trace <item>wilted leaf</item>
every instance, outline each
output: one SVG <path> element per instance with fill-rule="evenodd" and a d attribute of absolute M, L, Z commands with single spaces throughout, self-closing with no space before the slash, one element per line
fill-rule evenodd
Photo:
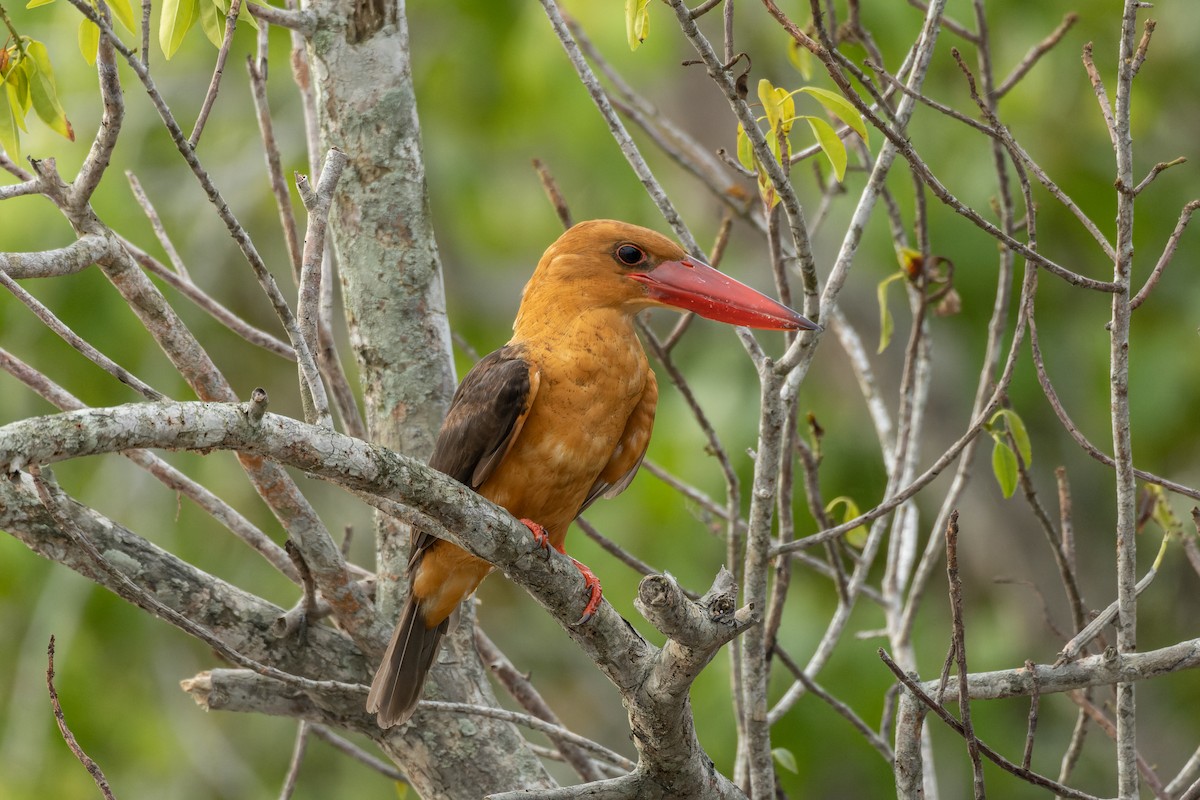
<path fill-rule="evenodd" d="M 1016 489 L 1018 474 L 1018 465 L 1016 455 L 1010 447 L 998 437 L 996 436 L 992 457 L 993 472 L 1005 498 L 1011 498 Z"/>
<path fill-rule="evenodd" d="M 176 52 L 188 30 L 195 24 L 198 13 L 199 0 L 165 0 L 162 8 L 159 29 L 159 44 L 166 58 L 170 59 Z"/>
<path fill-rule="evenodd" d="M 923 271 L 924 265 L 924 260 L 920 252 L 912 248 L 904 247 L 900 247 L 897 251 L 897 257 L 901 268 L 908 278 L 914 280 Z"/>
<path fill-rule="evenodd" d="M 798 766 L 794 754 L 789 750 L 785 748 L 775 748 L 771 750 L 773 758 L 783 768 L 794 774 L 798 774 Z"/>
<path fill-rule="evenodd" d="M 55 81 L 47 50 L 41 42 L 31 39 L 26 45 L 27 58 L 20 63 L 26 68 L 32 105 L 39 118 L 55 131 L 69 140 L 74 141 L 74 132 L 59 102 Z"/>
<path fill-rule="evenodd" d="M 839 505 L 844 507 L 841 523 L 845 523 L 860 516 L 860 510 L 855 501 L 847 496 L 839 496 L 827 504 L 825 510 L 827 514 L 832 514 Z M 855 548 L 860 549 L 865 545 L 869 532 L 868 528 L 864 525 L 859 525 L 847 532 L 844 537 L 845 541 Z"/>
<path fill-rule="evenodd" d="M 631 50 L 636 50 L 645 40 L 648 33 L 649 0 L 626 0 L 625 5 L 626 29 L 628 42 Z"/>
<path fill-rule="evenodd" d="M 831 163 L 836 177 L 839 182 L 844 179 L 848 158 L 845 146 L 831 125 L 818 117 L 806 116 L 804 118 L 809 124 L 822 150 Z"/>
<path fill-rule="evenodd" d="M 897 272 L 886 278 L 877 285 L 877 298 L 880 309 L 880 341 L 877 353 L 881 353 L 887 348 L 894 329 L 894 322 L 887 303 L 887 291 L 890 284 L 904 277 L 903 273 Z"/>
<path fill-rule="evenodd" d="M 81 54 L 90 66 L 94 66 L 97 58 L 100 30 L 98 26 L 87 18 L 82 18 L 78 30 L 78 43 Z"/>
<path fill-rule="evenodd" d="M 859 135 L 865 142 L 869 141 L 868 136 L 868 130 L 860 115 L 853 105 L 840 94 L 827 90 L 815 87 L 803 87 L 800 91 L 810 95 Z"/>

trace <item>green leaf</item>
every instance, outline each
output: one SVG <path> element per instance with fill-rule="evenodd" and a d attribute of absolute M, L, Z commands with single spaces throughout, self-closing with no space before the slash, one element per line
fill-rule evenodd
<path fill-rule="evenodd" d="M 19 163 L 20 156 L 19 137 L 17 126 L 17 117 L 14 112 L 13 103 L 13 93 L 11 87 L 6 85 L 6 90 L 3 98 L 0 98 L 0 146 L 11 160 Z"/>
<path fill-rule="evenodd" d="M 992 457 L 993 472 L 1005 498 L 1011 498 L 1016 489 L 1018 474 L 1018 465 L 1016 455 L 1010 447 L 998 437 L 996 437 Z"/>
<path fill-rule="evenodd" d="M 636 50 L 645 40 L 648 33 L 649 5 L 649 0 L 625 0 L 626 29 L 628 42 L 631 50 Z"/>
<path fill-rule="evenodd" d="M 811 52 L 807 48 L 803 47 L 794 39 L 789 39 L 787 51 L 788 58 L 794 67 L 798 70 L 805 81 L 811 80 L 813 72 L 813 57 Z"/>
<path fill-rule="evenodd" d="M 165 57 L 169 59 L 174 55 L 186 34 L 196 21 L 199 10 L 198 0 L 165 0 L 162 8 L 159 29 L 159 43 Z"/>
<path fill-rule="evenodd" d="M 26 6 L 26 9 L 31 9 L 50 4 L 55 0 L 29 0 Z"/>
<path fill-rule="evenodd" d="M 74 141 L 74 132 L 59 101 L 54 77 L 47 50 L 40 41 L 30 40 L 26 45 L 26 52 L 29 58 L 22 61 L 29 81 L 29 89 L 32 105 L 39 118 L 55 131 L 69 140 Z"/>
<path fill-rule="evenodd" d="M 201 27 L 209 41 L 219 49 L 223 43 L 225 30 L 225 14 L 219 4 L 208 0 L 198 0 L 198 10 Z"/>
<path fill-rule="evenodd" d="M 999 420 L 1003 419 L 1007 430 L 1011 435 L 1023 462 L 1027 468 L 1032 464 L 1032 454 L 1031 443 L 1023 421 L 1017 413 L 1010 409 L 1000 409 L 992 417 L 988 425 L 995 425 Z"/>
<path fill-rule="evenodd" d="M 737 154 L 739 162 L 743 167 L 750 171 L 754 171 L 756 166 L 752 144 L 745 132 L 743 125 L 739 123 L 737 129 Z"/>
<path fill-rule="evenodd" d="M 790 750 L 783 748 L 774 748 L 771 752 L 775 761 L 783 768 L 794 774 L 798 774 L 798 766 L 794 755 Z"/>
<path fill-rule="evenodd" d="M 825 509 L 826 513 L 832 515 L 837 506 L 844 506 L 844 511 L 840 522 L 845 523 L 859 516 L 861 512 L 855 501 L 847 496 L 839 496 L 828 503 Z M 865 545 L 869 532 L 868 528 L 864 525 L 859 525 L 847 532 L 844 536 L 845 541 L 855 548 L 860 549 Z"/>
<path fill-rule="evenodd" d="M 861 116 L 852 104 L 841 95 L 831 91 L 815 87 L 804 87 L 798 91 L 802 91 L 815 99 L 858 134 L 865 142 L 869 141 L 867 128 Z"/>
<path fill-rule="evenodd" d="M 87 18 L 82 18 L 78 30 L 78 43 L 80 51 L 87 63 L 91 66 L 95 65 L 98 52 L 100 30 L 98 26 Z"/>
<path fill-rule="evenodd" d="M 109 7 L 115 17 L 130 33 L 137 34 L 139 30 L 138 24 L 134 17 L 132 7 L 129 0 L 106 0 Z"/>
<path fill-rule="evenodd" d="M 880 309 L 880 319 L 881 323 L 880 336 L 880 341 L 877 353 L 881 353 L 887 348 L 894 329 L 894 322 L 887 304 L 887 291 L 890 284 L 905 277 L 901 271 L 887 277 L 877 285 L 877 298 Z"/>
<path fill-rule="evenodd" d="M 10 70 L 5 82 L 6 92 L 16 123 L 21 130 L 27 131 L 24 119 L 31 106 L 28 75 L 23 65 L 17 65 Z"/>
<path fill-rule="evenodd" d="M 845 146 L 832 126 L 824 120 L 817 117 L 805 116 L 804 118 L 809 124 L 820 146 L 832 165 L 837 180 L 841 182 L 844 178 L 848 158 Z"/>

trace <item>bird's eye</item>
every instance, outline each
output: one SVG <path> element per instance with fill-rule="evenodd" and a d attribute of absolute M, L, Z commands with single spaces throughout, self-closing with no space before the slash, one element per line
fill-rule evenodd
<path fill-rule="evenodd" d="M 642 263 L 646 260 L 646 255 L 644 251 L 635 245 L 629 244 L 623 244 L 618 247 L 615 254 L 618 259 L 624 264 L 628 266 L 635 266 Z"/>

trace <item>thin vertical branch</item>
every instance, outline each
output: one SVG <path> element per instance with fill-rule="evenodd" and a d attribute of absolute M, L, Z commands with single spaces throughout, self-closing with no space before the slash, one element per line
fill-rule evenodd
<path fill-rule="evenodd" d="M 1114 281 L 1121 290 L 1113 295 L 1110 331 L 1110 394 L 1116 482 L 1116 527 L 1118 604 L 1117 649 L 1120 654 L 1134 652 L 1137 646 L 1136 491 L 1131 440 L 1129 393 L 1129 343 L 1131 307 L 1130 285 L 1133 262 L 1134 189 L 1131 120 L 1132 81 L 1135 73 L 1135 44 L 1137 11 L 1144 4 L 1136 0 L 1124 0 L 1117 72 L 1117 87 L 1113 115 L 1113 140 L 1116 160 L 1117 213 L 1116 261 L 1114 265 Z M 1119 683 L 1116 690 L 1117 756 L 1119 797 L 1123 800 L 1134 800 L 1138 795 L 1138 775 L 1134 683 Z"/>

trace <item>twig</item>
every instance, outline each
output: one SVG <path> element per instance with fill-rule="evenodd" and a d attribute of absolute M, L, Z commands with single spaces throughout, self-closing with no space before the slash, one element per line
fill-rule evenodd
<path fill-rule="evenodd" d="M 49 330 L 58 336 L 87 359 L 141 395 L 152 401 L 163 400 L 166 396 L 144 382 L 135 375 L 114 362 L 77 334 L 39 301 L 27 292 L 4 271 L 0 269 L 0 284 L 31 310 L 46 326 Z"/>
<path fill-rule="evenodd" d="M 1168 162 L 1157 162 L 1144 179 L 1135 186 L 1131 192 L 1135 195 L 1140 194 L 1159 174 L 1169 168 L 1185 163 L 1188 159 L 1185 157 L 1179 157 Z"/>
<path fill-rule="evenodd" d="M 241 0 L 232 0 L 226 16 L 226 24 L 223 40 L 219 49 L 212 77 L 188 143 L 193 149 L 197 147 L 200 138 L 217 96 L 241 8 Z"/>
<path fill-rule="evenodd" d="M 984 800 L 986 793 L 980 756 L 980 744 L 975 735 L 971 718 L 967 676 L 968 676 L 962 601 L 962 582 L 958 567 L 957 547 L 958 539 L 958 510 L 951 513 L 945 536 L 948 579 L 952 620 L 953 642 L 952 646 L 959 679 L 959 704 L 961 733 L 966 742 L 973 769 L 973 787 L 975 800 Z M 1027 764 L 1021 768 L 1028 770 Z"/>
<path fill-rule="evenodd" d="M 190 281 L 191 277 L 184 263 L 165 228 L 155 208 L 149 199 L 136 175 L 128 169 L 125 174 L 135 197 L 151 225 L 153 231 L 176 273 L 181 277 Z"/>
<path fill-rule="evenodd" d="M 564 229 L 571 227 L 573 223 L 569 207 L 554 178 L 550 171 L 540 159 L 534 158 L 531 163 L 537 173 L 542 186 L 558 217 Z"/>
<path fill-rule="evenodd" d="M 361 693 L 365 696 L 367 686 L 328 680 L 313 680 L 291 674 L 248 658 L 228 645 L 207 629 L 163 603 L 156 597 L 135 583 L 106 559 L 83 533 L 68 512 L 64 509 L 57 490 L 51 490 L 42 477 L 37 466 L 32 466 L 29 473 L 40 500 L 62 532 L 91 558 L 94 564 L 112 580 L 114 591 L 124 599 L 151 613 L 164 619 L 192 636 L 206 643 L 223 657 L 240 666 L 299 689 L 320 693 L 331 691 Z"/>
<path fill-rule="evenodd" d="M 344 738 L 336 734 L 327 727 L 321 724 L 309 723 L 309 730 L 313 736 L 325 742 L 344 754 L 393 781 L 408 784 L 406 776 L 391 764 L 383 761 L 368 753 Z"/>
<path fill-rule="evenodd" d="M 667 195 L 652 173 L 637 147 L 617 115 L 598 80 L 584 58 L 563 17 L 555 0 L 541 0 L 542 5 L 561 44 L 570 62 L 589 94 L 630 166 L 667 222 L 688 252 L 698 257 L 703 256 L 698 245 Z"/>
<path fill-rule="evenodd" d="M 299 282 L 302 254 L 290 192 L 282 170 L 281 158 L 270 112 L 266 86 L 268 66 L 264 53 L 257 60 L 252 56 L 247 56 L 247 69 L 261 138 L 263 142 L 267 168 L 272 193 L 275 199 L 280 222 L 295 278 Z M 315 162 L 311 167 L 316 170 Z"/>
<path fill-rule="evenodd" d="M 1062 21 L 1051 34 L 1033 47 L 1018 63 L 1009 74 L 990 94 L 991 99 L 998 100 L 1006 95 L 1038 62 L 1042 57 L 1057 45 L 1078 20 L 1078 14 L 1074 12 L 1065 14 Z"/>
<path fill-rule="evenodd" d="M 66 722 L 64 713 L 54 684 L 55 670 L 54 665 L 55 637 L 51 635 L 47 650 L 46 683 L 55 719 L 60 732 L 71 751 L 88 772 L 105 798 L 113 800 L 114 796 L 100 766 L 84 752 Z"/>
<path fill-rule="evenodd" d="M 1060 796 L 1080 800 L 1100 800 L 1094 796 L 1072 788 L 1008 761 L 984 742 L 977 740 L 979 753 L 1003 769 L 1034 785 L 1053 790 Z M 948 726 L 960 735 L 965 735 L 962 724 L 957 720 L 939 703 L 929 696 L 917 681 L 907 675 L 881 647 L 877 652 L 881 659 L 897 678 L 922 704 L 934 712 Z"/>
<path fill-rule="evenodd" d="M 1036 688 L 1036 674 L 1034 668 L 1034 663 L 1030 660 L 1026 660 L 1025 669 L 1034 676 L 1035 689 L 1031 696 L 1030 707 L 1027 722 L 1026 740 L 1021 765 L 1025 770 L 1030 768 L 1036 732 L 1038 727 L 1040 703 L 1040 693 Z"/>
<path fill-rule="evenodd" d="M 1082 433 L 1067 414 L 1047 374 L 1040 348 L 1036 326 L 1031 319 L 1029 325 L 1031 349 L 1036 372 L 1043 391 L 1060 422 L 1078 445 L 1094 459 L 1111 467 L 1115 465 L 1113 458 L 1095 447 Z M 1172 481 L 1136 467 L 1133 473 L 1142 480 L 1162 486 L 1172 492 L 1195 499 L 1200 501 L 1200 490 Z"/>
<path fill-rule="evenodd" d="M 283 549 L 242 515 L 210 491 L 176 469 L 158 456 L 147 450 L 127 450 L 121 454 L 151 474 L 171 490 L 187 497 L 262 556 L 291 581 L 299 583 L 299 577 Z M 83 403 L 56 383 L 0 347 L 0 368 L 20 381 L 46 400 L 62 410 L 72 410 L 86 407 Z"/>
<path fill-rule="evenodd" d="M 1184 206 L 1177 224 L 1166 242 L 1163 252 L 1144 285 L 1132 299 L 1130 303 L 1131 310 L 1139 307 L 1146 299 L 1161 278 L 1166 267 L 1172 259 L 1182 235 L 1192 216 L 1200 207 L 1200 199 L 1190 201 Z"/>
<path fill-rule="evenodd" d="M 527 711 L 548 723 L 561 727 L 561 721 L 534 686 L 527 676 L 521 673 L 477 625 L 474 629 L 474 640 L 483 661 L 513 698 Z M 550 735 L 563 759 L 586 781 L 602 780 L 604 776 L 597 768 L 588 752 L 574 743 L 561 737 Z"/>
<path fill-rule="evenodd" d="M 555 725 L 531 715 L 492 707 L 461 703 L 427 700 L 422 700 L 419 704 L 419 709 L 423 711 L 481 716 L 504 721 L 532 729 L 551 737 L 568 741 L 606 761 L 632 771 L 637 765 L 623 756 L 593 741 L 574 733 L 560 725 Z"/>
<path fill-rule="evenodd" d="M 294 793 L 307 748 L 310 729 L 310 724 L 305 720 L 299 720 L 294 747 L 282 789 L 279 796 L 281 800 L 289 800 Z M 234 4 L 240 0 L 233 0 Z"/>

